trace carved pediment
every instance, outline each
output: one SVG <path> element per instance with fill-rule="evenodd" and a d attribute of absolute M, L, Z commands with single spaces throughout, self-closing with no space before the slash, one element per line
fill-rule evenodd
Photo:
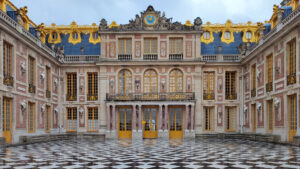
<path fill-rule="evenodd" d="M 187 23 L 183 24 L 179 22 L 172 22 L 172 18 L 167 18 L 164 12 L 156 11 L 153 6 L 149 5 L 148 8 L 139 15 L 137 14 L 134 19 L 129 20 L 129 24 L 125 24 L 117 25 L 116 22 L 112 22 L 112 24 L 108 25 L 106 20 L 102 19 L 100 22 L 99 29 L 100 27 L 100 32 L 115 31 L 152 31 L 156 30 L 163 31 L 186 31 L 190 30 L 201 31 L 202 29 L 202 21 L 200 17 L 198 17 L 194 20 L 194 24 L 191 24 L 189 20 Z"/>

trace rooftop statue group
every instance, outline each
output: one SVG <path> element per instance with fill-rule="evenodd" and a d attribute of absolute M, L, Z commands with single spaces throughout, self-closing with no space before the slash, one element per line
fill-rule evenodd
<path fill-rule="evenodd" d="M 180 22 L 172 22 L 172 18 L 168 18 L 165 16 L 165 12 L 162 13 L 162 16 L 159 11 L 155 11 L 153 7 L 149 6 L 146 11 L 142 12 L 140 17 L 138 14 L 135 17 L 135 19 L 129 20 L 129 24 L 122 24 L 119 26 L 111 27 L 110 28 L 105 19 L 100 20 L 100 26 L 99 24 L 100 31 L 133 31 L 154 30 L 162 30 L 160 31 L 168 30 L 175 30 L 179 31 L 190 30 L 200 31 L 202 28 L 202 21 L 200 17 L 198 17 L 194 20 L 194 24 L 192 25 L 181 24 Z M 147 25 L 144 21 L 144 17 L 148 14 L 152 14 L 157 17 L 157 21 L 156 23 L 152 25 Z"/>

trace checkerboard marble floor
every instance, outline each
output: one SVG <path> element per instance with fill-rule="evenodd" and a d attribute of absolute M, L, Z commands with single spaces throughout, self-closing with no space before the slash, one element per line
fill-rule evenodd
<path fill-rule="evenodd" d="M 67 169 L 80 168 L 113 168 L 117 169 L 132 168 L 146 169 L 155 168 L 188 168 L 192 169 L 201 168 L 300 168 L 300 147 L 257 142 L 241 140 L 229 140 L 207 139 L 198 140 L 192 139 L 180 141 L 181 140 L 142 140 L 136 141 L 132 140 L 114 140 L 98 141 L 91 139 L 83 139 L 81 140 L 70 140 L 42 143 L 13 147 L 8 148 L 0 152 L 0 168 L 14 168 L 18 169 L 33 168 L 49 169 L 52 168 L 63 168 Z"/>

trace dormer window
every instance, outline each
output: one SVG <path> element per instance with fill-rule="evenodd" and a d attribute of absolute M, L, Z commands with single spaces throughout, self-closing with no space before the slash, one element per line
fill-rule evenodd
<path fill-rule="evenodd" d="M 209 40 L 210 38 L 210 32 L 204 32 L 203 36 L 205 40 Z"/>
<path fill-rule="evenodd" d="M 229 40 L 231 37 L 231 33 L 228 31 L 227 30 L 224 34 L 224 38 L 227 40 Z"/>
<path fill-rule="evenodd" d="M 72 33 L 73 40 L 74 38 L 75 40 L 78 39 L 78 34 L 79 33 L 76 32 Z"/>
<path fill-rule="evenodd" d="M 58 36 L 59 35 L 55 32 L 52 33 L 52 38 L 53 40 L 57 40 Z"/>
<path fill-rule="evenodd" d="M 251 40 L 252 36 L 252 32 L 248 31 L 246 33 L 246 38 L 247 40 Z"/>
<path fill-rule="evenodd" d="M 98 33 L 96 32 L 93 33 L 93 38 L 94 40 L 98 39 Z"/>

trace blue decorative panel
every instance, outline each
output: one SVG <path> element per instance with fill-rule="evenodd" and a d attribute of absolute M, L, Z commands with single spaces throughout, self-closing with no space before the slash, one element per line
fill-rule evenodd
<path fill-rule="evenodd" d="M 15 21 L 17 22 L 16 13 L 15 11 L 7 11 L 7 13 L 6 11 L 7 15 Z"/>
<path fill-rule="evenodd" d="M 284 11 L 283 15 L 282 20 L 286 18 L 286 17 L 292 13 L 292 7 L 290 6 L 284 6 L 281 8 L 285 10 Z"/>
<path fill-rule="evenodd" d="M 267 35 L 271 30 L 271 24 L 270 23 L 266 23 L 265 25 L 264 23 L 265 28 L 264 35 Z"/>
<path fill-rule="evenodd" d="M 82 39 L 81 43 L 76 43 L 78 44 L 74 45 L 73 44 L 68 42 L 69 36 L 71 35 L 67 34 L 60 34 L 61 38 L 61 43 L 54 45 L 57 46 L 63 46 L 64 48 L 65 55 L 81 55 L 81 47 L 85 48 L 84 49 L 84 55 L 100 55 L 100 51 L 101 47 L 100 43 L 95 44 L 89 43 L 89 38 L 90 34 L 81 34 L 81 39 Z M 47 44 L 50 48 L 52 46 L 47 42 Z M 46 42 L 49 36 L 50 35 L 47 35 L 46 40 Z"/>
<path fill-rule="evenodd" d="M 243 44 L 242 37 L 242 32 L 236 33 L 235 32 L 233 33 L 234 37 L 234 42 L 227 44 L 223 42 L 221 42 L 221 33 L 219 32 L 217 33 L 213 33 L 214 38 L 214 42 L 213 42 L 209 44 L 201 43 L 201 54 L 218 54 L 218 46 L 222 46 L 222 50 L 221 54 L 239 54 L 238 47 L 242 42 Z M 254 43 L 252 43 L 251 45 L 252 47 Z"/>

